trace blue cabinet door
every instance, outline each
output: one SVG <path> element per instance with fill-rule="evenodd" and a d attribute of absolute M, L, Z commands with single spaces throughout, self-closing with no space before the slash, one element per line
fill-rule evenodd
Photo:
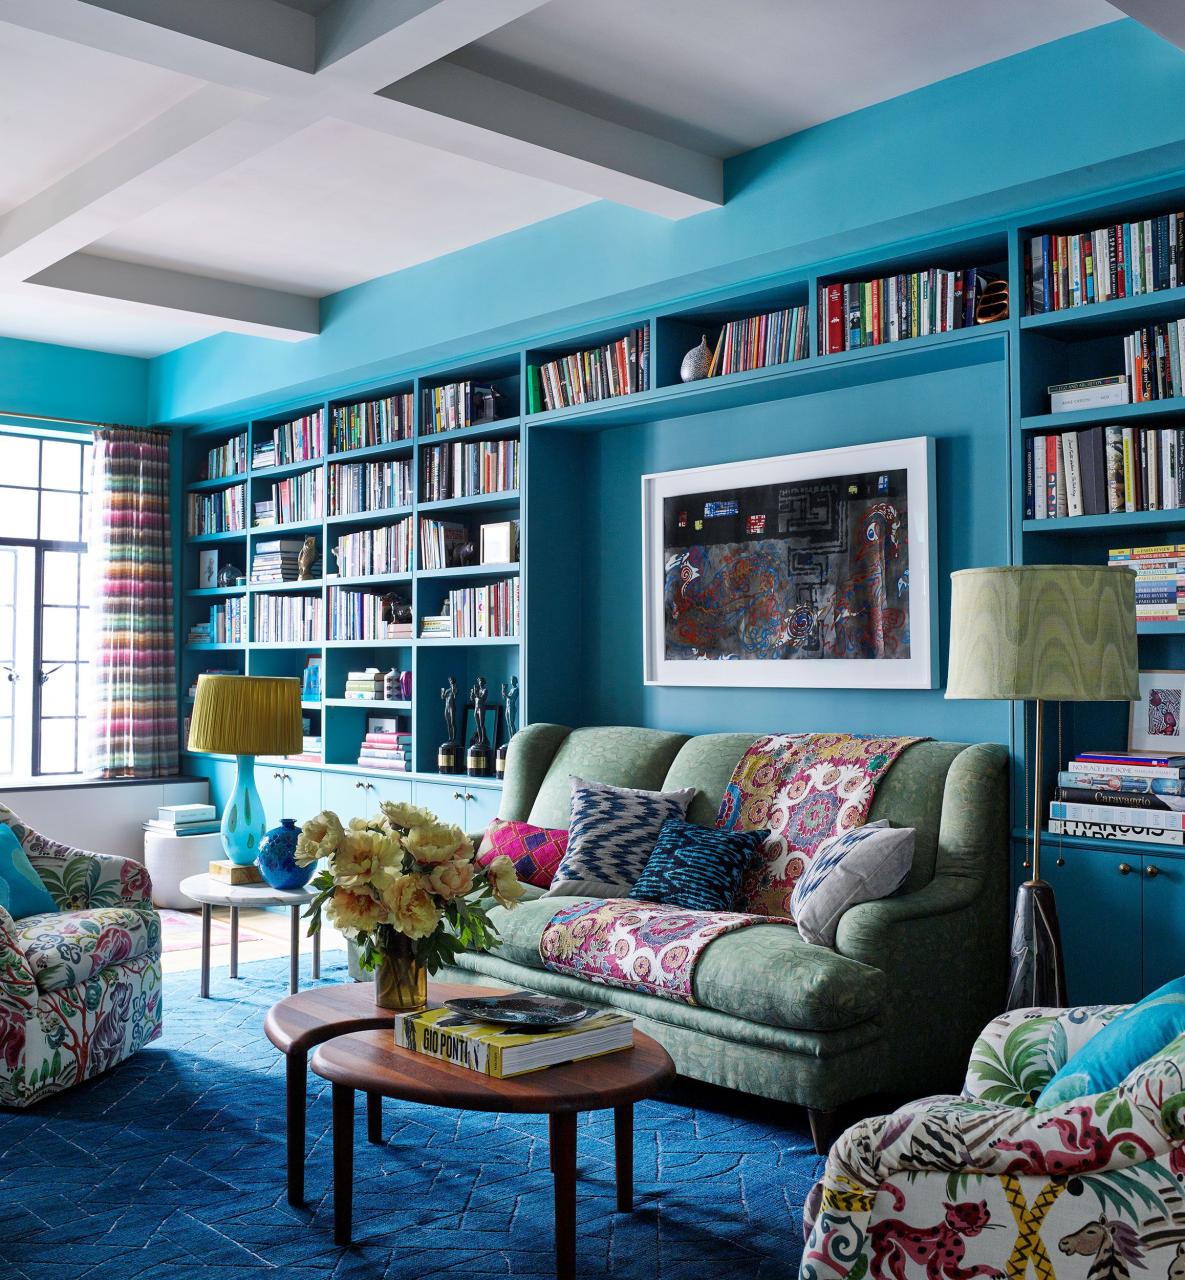
<path fill-rule="evenodd" d="M 1177 858 L 1149 855 L 1142 858 L 1143 920 L 1143 981 L 1141 995 L 1154 990 L 1168 981 L 1185 975 L 1185 863 Z"/>
<path fill-rule="evenodd" d="M 1139 999 L 1142 984 L 1141 929 L 1142 867 L 1140 857 L 1107 848 L 1091 849 L 1068 847 L 1060 851 L 1054 839 L 1042 847 L 1042 872 L 1054 889 L 1065 958 L 1068 995 L 1070 1004 L 1121 1003 Z"/>
<path fill-rule="evenodd" d="M 416 780 L 413 787 L 413 795 L 414 803 L 432 812 L 440 821 L 464 828 L 466 819 L 465 780 L 463 776 L 458 776 L 456 782 L 439 783 Z"/>
<path fill-rule="evenodd" d="M 334 773 L 325 773 L 322 777 L 322 807 L 337 814 L 343 824 L 347 824 L 352 818 L 368 816 L 377 808 L 377 801 L 371 800 L 365 786 L 367 780 L 354 775 Z"/>
<path fill-rule="evenodd" d="M 255 768 L 255 781 L 263 806 L 266 824 L 268 829 L 278 824 L 281 818 L 295 815 L 287 812 L 285 806 L 287 798 L 283 776 L 285 768 L 281 765 L 257 761 Z"/>

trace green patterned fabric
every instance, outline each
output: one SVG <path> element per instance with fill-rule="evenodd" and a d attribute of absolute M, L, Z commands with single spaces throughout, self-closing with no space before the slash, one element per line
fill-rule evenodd
<path fill-rule="evenodd" d="M 16 922 L 15 939 L 33 972 L 38 988 L 44 992 L 70 987 L 85 981 L 105 967 L 161 950 L 160 922 L 156 912 L 125 906 L 98 908 L 74 912 L 45 913 L 26 917 Z"/>
<path fill-rule="evenodd" d="M 559 747 L 571 732 L 567 726 L 548 724 L 536 724 L 525 727 L 513 736 L 508 747 L 506 775 L 498 815 L 502 820 L 526 822 L 546 774 Z"/>

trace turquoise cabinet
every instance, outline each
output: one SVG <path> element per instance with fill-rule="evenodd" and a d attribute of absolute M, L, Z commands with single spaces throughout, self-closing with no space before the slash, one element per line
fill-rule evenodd
<path fill-rule="evenodd" d="M 396 803 L 411 803 L 413 799 L 413 785 L 410 778 L 380 774 L 368 779 L 374 789 L 367 793 L 373 802 L 388 801 Z"/>
<path fill-rule="evenodd" d="M 417 780 L 414 784 L 413 791 L 414 803 L 433 812 L 443 822 L 453 824 L 465 828 L 465 780 L 463 776 L 458 776 L 455 781 L 443 782 L 426 782 Z"/>
<path fill-rule="evenodd" d="M 323 808 L 335 812 L 344 823 L 348 823 L 351 818 L 369 816 L 378 808 L 377 792 L 372 794 L 366 787 L 367 779 L 354 775 L 334 773 L 325 773 L 322 777 L 322 792 Z"/>
<path fill-rule="evenodd" d="M 1142 859 L 1142 926 L 1143 993 L 1151 992 L 1171 979 L 1185 975 L 1185 861 L 1178 858 L 1146 854 Z"/>
<path fill-rule="evenodd" d="M 471 786 L 466 788 L 466 819 L 465 830 L 470 833 L 483 833 L 492 819 L 496 817 L 500 805 L 502 792 L 498 789 Z"/>

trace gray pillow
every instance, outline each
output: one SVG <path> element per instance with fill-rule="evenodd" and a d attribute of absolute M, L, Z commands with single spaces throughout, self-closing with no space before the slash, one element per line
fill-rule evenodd
<path fill-rule="evenodd" d="M 791 914 L 804 941 L 833 947 L 840 918 L 851 906 L 888 897 L 903 884 L 911 869 L 915 842 L 915 830 L 911 828 L 890 828 L 887 823 L 879 822 L 858 827 L 823 842 L 796 884 L 791 899 Z"/>
<path fill-rule="evenodd" d="M 595 783 L 574 776 L 570 779 L 572 798 L 568 845 L 546 896 L 583 896 L 597 898 L 628 898 L 652 853 L 663 822 L 670 817 L 682 818 L 696 793 L 694 788 L 665 793 Z"/>

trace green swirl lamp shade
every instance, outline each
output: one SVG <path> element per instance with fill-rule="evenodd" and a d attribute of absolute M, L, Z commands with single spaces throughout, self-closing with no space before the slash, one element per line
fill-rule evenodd
<path fill-rule="evenodd" d="M 971 569 L 953 573 L 947 698 L 1028 701 L 1130 701 L 1139 698 L 1134 571 L 1119 566 L 1028 565 Z"/>
<path fill-rule="evenodd" d="M 187 746 L 189 751 L 231 754 L 237 757 L 236 782 L 221 819 L 221 839 L 226 856 L 239 866 L 254 863 L 267 825 L 261 800 L 254 781 L 254 757 L 258 755 L 289 755 L 302 751 L 301 681 L 295 678 L 216 675 L 199 675 Z"/>

